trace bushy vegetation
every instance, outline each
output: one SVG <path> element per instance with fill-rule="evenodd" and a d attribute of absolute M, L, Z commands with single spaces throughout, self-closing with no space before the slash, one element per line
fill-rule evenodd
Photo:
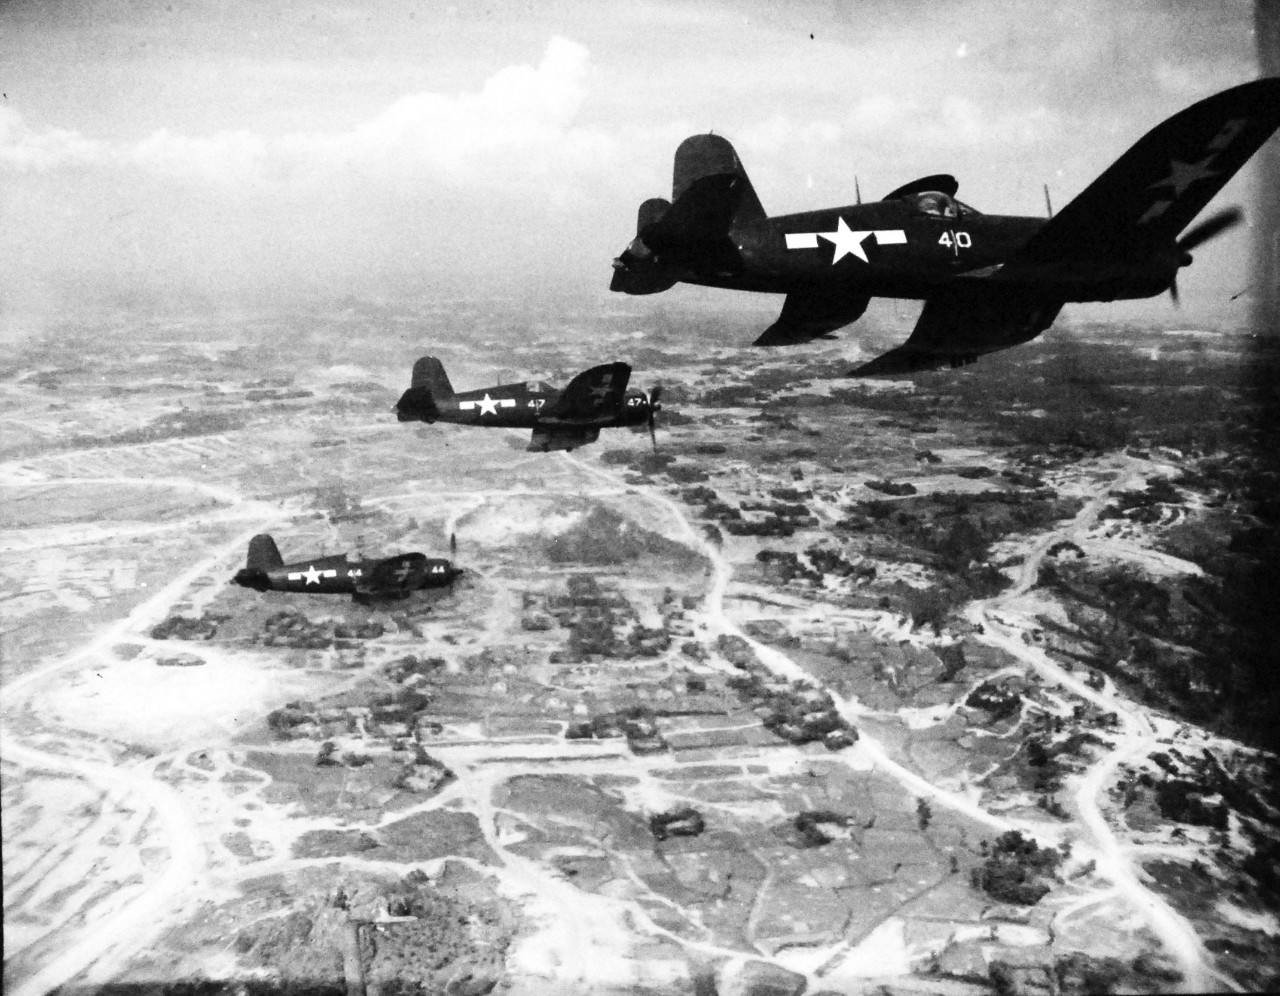
<path fill-rule="evenodd" d="M 999 901 L 1021 905 L 1034 905 L 1050 891 L 1056 870 L 1064 857 L 1056 848 L 1042 848 L 1033 840 L 1025 837 L 1018 831 L 1008 831 L 998 838 L 985 861 L 971 871 L 971 884 Z"/>
<path fill-rule="evenodd" d="M 799 813 L 792 821 L 796 839 L 796 846 L 803 848 L 815 848 L 829 844 L 835 839 L 823 827 L 840 828 L 850 828 L 854 821 L 852 817 L 827 810 L 812 810 Z"/>
<path fill-rule="evenodd" d="M 1021 708 L 1022 698 L 1018 693 L 1006 685 L 998 682 L 987 681 L 975 688 L 966 699 L 965 704 L 972 708 L 982 709 L 990 713 L 994 719 L 998 720 L 1006 718 L 1018 712 Z"/>
<path fill-rule="evenodd" d="M 745 674 L 729 678 L 726 685 L 749 703 L 761 717 L 764 726 L 777 736 L 795 745 L 819 741 L 830 750 L 838 750 L 852 745 L 859 738 L 856 729 L 840 716 L 829 693 L 800 682 L 781 683 L 758 665 Z"/>
<path fill-rule="evenodd" d="M 219 624 L 228 620 L 231 616 L 206 613 L 197 618 L 171 615 L 153 627 L 150 635 L 153 639 L 160 640 L 174 639 L 191 641 L 212 639 L 216 633 Z"/>
<path fill-rule="evenodd" d="M 704 832 L 706 823 L 704 817 L 693 807 L 683 807 L 671 811 L 655 814 L 649 818 L 648 823 L 650 831 L 657 841 L 661 841 L 673 836 L 697 836 Z"/>
<path fill-rule="evenodd" d="M 571 724 L 565 729 L 565 739 L 601 739 L 624 737 L 633 753 L 644 755 L 668 750 L 669 746 L 658 730 L 654 711 L 646 705 L 635 705 L 619 711 L 598 714 L 588 721 Z"/>
<path fill-rule="evenodd" d="M 685 563 L 698 559 L 698 555 L 687 547 L 642 527 L 604 505 L 594 505 L 582 519 L 548 542 L 546 549 L 547 557 L 554 563 L 579 563 L 595 565 L 611 565 L 625 563 L 649 556 Z"/>

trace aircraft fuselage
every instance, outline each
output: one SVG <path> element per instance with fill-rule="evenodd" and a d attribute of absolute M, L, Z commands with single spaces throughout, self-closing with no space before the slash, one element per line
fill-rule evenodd
<path fill-rule="evenodd" d="M 801 289 L 829 288 L 876 297 L 921 299 L 954 280 L 976 279 L 994 272 L 1047 223 L 1045 218 L 981 214 L 954 201 L 955 216 L 937 216 L 918 211 L 907 198 L 780 216 L 734 228 L 730 234 L 732 248 L 722 246 L 712 265 L 701 247 L 674 246 L 649 258 L 629 264 L 641 273 L 648 266 L 682 282 L 728 289 L 788 294 Z M 1081 260 L 1068 280 L 1060 267 L 1048 271 L 1035 281 L 1038 288 L 1050 287 L 1066 301 L 1103 301 L 1154 296 L 1167 290 L 1179 266 L 1172 249 L 1167 260 L 1145 250 L 1132 260 L 1093 265 Z"/>
<path fill-rule="evenodd" d="M 594 419 L 580 423 L 576 420 L 544 417 L 541 412 L 561 393 L 538 381 L 528 381 L 457 393 L 447 398 L 434 398 L 435 413 L 425 412 L 414 417 L 426 422 L 442 422 L 472 426 L 478 425 L 535 429 L 542 426 L 556 426 L 588 424 L 598 427 L 614 427 L 646 424 L 649 413 L 649 400 L 643 391 L 627 391 L 617 415 L 607 420 Z"/>
<path fill-rule="evenodd" d="M 275 591 L 312 594 L 359 594 L 382 560 L 363 560 L 351 561 L 344 554 L 320 557 L 268 569 L 243 568 L 233 579 L 234 583 L 260 591 Z M 459 572 L 446 559 L 426 558 L 424 571 L 417 588 L 438 587 L 450 584 Z M 401 567 L 406 578 L 412 572 L 406 567 Z"/>

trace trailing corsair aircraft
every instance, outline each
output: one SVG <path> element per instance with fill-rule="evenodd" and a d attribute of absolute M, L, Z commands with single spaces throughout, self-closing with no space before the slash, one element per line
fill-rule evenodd
<path fill-rule="evenodd" d="M 654 197 L 640 205 L 636 237 L 613 263 L 612 290 L 633 294 L 658 293 L 679 282 L 786 295 L 779 319 L 754 342 L 762 346 L 799 344 L 824 336 L 860 318 L 873 296 L 925 300 L 925 305 L 907 342 L 852 371 L 853 376 L 903 373 L 973 362 L 978 356 L 1029 341 L 1050 326 L 1065 303 L 1145 298 L 1169 291 L 1176 303 L 1178 270 L 1192 262 L 1191 250 L 1239 223 L 1239 208 L 1222 209 L 1188 229 L 1193 219 L 1280 125 L 1280 78 L 1266 78 L 1235 87 L 1190 106 L 1151 130 L 1061 211 L 1046 218 L 987 215 L 955 199 L 959 184 L 951 174 L 930 175 L 901 186 L 877 201 L 771 218 L 766 214 L 731 143 L 713 134 L 691 136 L 676 149 L 672 201 Z"/>
<path fill-rule="evenodd" d="M 577 375 L 561 392 L 541 381 L 522 382 L 455 393 L 439 358 L 424 355 L 414 364 L 411 385 L 394 408 L 400 421 L 447 422 L 457 424 L 533 429 L 528 451 L 570 450 L 596 440 L 601 428 L 647 424 L 656 448 L 654 416 L 661 409 L 659 385 L 648 392 L 627 389 L 631 366 L 621 362 L 596 366 Z"/>
<path fill-rule="evenodd" d="M 350 594 L 358 601 L 407 597 L 409 593 L 423 588 L 448 586 L 463 572 L 445 559 L 429 558 L 421 553 L 405 553 L 381 559 L 350 561 L 345 554 L 331 555 L 285 564 L 272 537 L 261 533 L 250 540 L 246 566 L 232 578 L 233 583 L 261 592 L 272 590 L 287 592 L 317 594 Z"/>

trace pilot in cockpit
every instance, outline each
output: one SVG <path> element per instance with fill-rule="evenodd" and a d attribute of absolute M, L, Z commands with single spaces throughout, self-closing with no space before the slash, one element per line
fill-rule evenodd
<path fill-rule="evenodd" d="M 930 191 L 917 196 L 917 207 L 922 213 L 937 217 L 948 218 L 954 218 L 958 215 L 955 204 L 950 197 L 943 193 L 935 191 Z"/>

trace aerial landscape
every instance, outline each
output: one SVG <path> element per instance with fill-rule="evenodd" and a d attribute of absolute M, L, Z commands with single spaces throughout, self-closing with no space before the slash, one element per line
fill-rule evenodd
<path fill-rule="evenodd" d="M 0 165 L 14 186 L 3 205 L 30 249 L 6 262 L 0 404 L 0 804 L 3 808 L 4 991 L 17 994 L 632 994 L 708 996 L 1275 991 L 1280 983 L 1280 686 L 1275 682 L 1280 338 L 1273 302 L 1279 258 L 1250 272 L 1246 247 L 1268 218 L 1248 172 L 1231 189 L 1251 220 L 1182 274 L 1184 305 L 1070 305 L 1046 333 L 960 369 L 850 378 L 912 334 L 920 302 L 875 300 L 841 338 L 767 350 L 750 344 L 778 315 L 780 298 L 682 286 L 658 300 L 609 292 L 610 257 L 635 228 L 635 192 L 665 183 L 672 146 L 707 122 L 676 120 L 608 190 L 607 224 L 552 183 L 541 221 L 518 184 L 498 229 L 458 224 L 507 182 L 508 154 L 486 175 L 492 146 L 466 132 L 455 161 L 410 157 L 454 199 L 407 254 L 402 218 L 363 190 L 369 175 L 434 219 L 407 178 L 340 151 L 334 177 L 360 177 L 335 195 L 298 163 L 334 150 L 294 131 L 277 147 L 217 131 L 184 174 L 182 136 L 90 139 L 0 111 Z M 567 428 L 472 424 L 502 385 L 594 384 L 622 398 L 627 365 L 637 414 Z M 574 43 L 543 37 L 543 62 L 495 54 L 462 105 L 485 122 L 495 99 L 567 122 L 556 80 L 586 71 Z M 1185 105 L 1255 75 L 1251 34 L 1233 51 L 1239 74 L 1168 84 L 1072 173 L 1063 203 L 1147 128 Z M 288 35 L 314 9 L 350 33 L 343 74 L 378 37 L 344 7 L 297 3 L 254 25 L 254 39 Z M 557 212 L 599 230 L 563 251 L 564 279 L 518 254 L 547 241 Z M 426 356 L 465 391 L 463 425 L 434 421 L 451 390 L 413 402 Z M 332 210 L 289 254 L 275 244 L 282 216 L 320 203 Z M 516 137 L 536 177 L 559 176 L 557 145 Z M 607 143 L 561 124 L 578 154 L 619 165 Z M 1253 4 L 1226 5 L 1215 40 L 1255 23 Z M 452 262 L 483 247 L 485 229 L 501 281 Z M 77 39 L 70 22 L 29 14 L 22 32 Z M 715 32 L 738 17 L 708 3 L 690 30 Z M 545 27 L 512 7 L 511 46 Z M 144 29 L 121 15 L 106 26 L 119 45 Z M 190 231 L 161 217 L 190 196 Z M 452 121 L 442 98 L 417 103 L 435 123 Z M 572 4 L 605 53 L 609 29 Z M 153 42 L 185 52 L 179 20 Z M 961 6 L 1002 26 L 999 3 Z M 786 159 L 752 173 L 763 193 Z M 770 38 L 786 26 L 746 5 Z"/>

